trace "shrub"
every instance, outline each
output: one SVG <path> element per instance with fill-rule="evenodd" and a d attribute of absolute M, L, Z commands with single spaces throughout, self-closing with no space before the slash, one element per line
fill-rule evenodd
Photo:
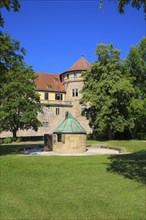
<path fill-rule="evenodd" d="M 15 141 L 18 143 L 20 143 L 22 140 L 22 138 L 17 138 Z"/>
<path fill-rule="evenodd" d="M 138 139 L 141 140 L 146 140 L 146 133 L 138 133 L 137 136 Z"/>
<path fill-rule="evenodd" d="M 13 138 L 9 138 L 11 137 L 3 139 L 3 144 L 8 144 L 13 142 Z"/>

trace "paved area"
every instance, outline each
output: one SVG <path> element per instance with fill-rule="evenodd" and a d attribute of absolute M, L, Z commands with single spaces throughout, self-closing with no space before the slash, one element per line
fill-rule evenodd
<path fill-rule="evenodd" d="M 35 155 L 50 156 L 83 156 L 96 155 L 111 154 L 122 154 L 118 152 L 120 151 L 118 151 L 113 149 L 105 149 L 101 148 L 89 147 L 91 148 L 87 148 L 87 151 L 82 153 L 71 154 L 59 153 L 61 154 L 57 153 L 56 153 L 52 151 L 47 151 L 49 152 L 42 150 L 44 149 L 35 149 L 27 150 L 21 153 L 24 155 Z"/>

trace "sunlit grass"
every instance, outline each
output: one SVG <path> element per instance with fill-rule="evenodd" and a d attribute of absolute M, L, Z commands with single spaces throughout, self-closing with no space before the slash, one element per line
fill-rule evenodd
<path fill-rule="evenodd" d="M 101 146 L 105 146 L 118 147 L 123 148 L 124 151 L 131 152 L 135 152 L 141 150 L 146 150 L 146 141 L 130 140 L 118 140 L 104 141 L 100 141 L 88 140 L 87 143 L 89 145 L 93 144 L 96 145 L 96 144 Z"/>
<path fill-rule="evenodd" d="M 0 216 L 2 220 L 77 220 L 145 220 L 146 216 L 145 211 L 146 202 L 145 193 L 145 184 L 146 156 L 146 143 L 142 141 L 87 141 L 87 144 L 96 144 L 103 146 L 122 147 L 128 152 L 135 152 L 131 154 L 121 155 L 103 155 L 80 157 L 66 157 L 26 156 L 20 156 L 19 153 L 21 149 L 32 147 L 43 146 L 43 142 L 37 143 L 24 143 L 5 145 L 0 145 L 0 151 L 2 156 L 0 158 L 0 205 Z"/>
<path fill-rule="evenodd" d="M 1 156 L 1 176 L 0 180 L 1 192 L 1 219 L 4 220 L 35 220 L 50 220 L 48 219 L 57 220 L 83 219 L 90 220 L 94 219 L 123 220 L 145 220 L 145 188 L 143 183 L 127 178 L 117 173 L 113 173 L 108 170 L 112 161 L 109 156 L 104 156 L 72 157 L 56 157 L 34 156 L 12 156 Z"/>

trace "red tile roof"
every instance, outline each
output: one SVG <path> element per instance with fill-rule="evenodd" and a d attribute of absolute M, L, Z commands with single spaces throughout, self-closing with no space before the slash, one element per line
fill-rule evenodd
<path fill-rule="evenodd" d="M 37 79 L 35 80 L 36 90 L 44 90 L 57 91 L 64 92 L 65 90 L 63 85 L 60 80 L 60 74 L 48 74 L 41 72 L 37 72 L 36 75 L 37 75 Z"/>
<path fill-rule="evenodd" d="M 91 68 L 91 64 L 83 57 L 82 57 L 76 61 L 66 72 L 70 71 L 74 71 L 81 70 L 81 71 L 90 70 Z"/>
<path fill-rule="evenodd" d="M 41 72 L 37 72 L 36 75 L 37 75 L 37 79 L 35 80 L 36 90 L 44 90 L 65 92 L 65 90 L 60 78 L 60 76 L 64 73 L 60 74 L 49 74 Z M 66 71 L 63 73 L 67 72 L 74 71 L 83 71 L 90 70 L 91 68 L 91 64 L 83 57 L 82 57 L 79 59 Z"/>

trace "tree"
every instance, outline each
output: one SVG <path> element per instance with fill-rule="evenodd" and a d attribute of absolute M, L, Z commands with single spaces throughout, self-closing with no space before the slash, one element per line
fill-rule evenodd
<path fill-rule="evenodd" d="M 1 0 L 0 3 L 0 9 L 3 8 L 4 8 L 9 11 L 11 10 L 11 9 L 15 12 L 19 11 L 20 7 L 19 1 L 17 0 Z M 3 28 L 4 24 L 4 20 L 2 16 L 2 14 L 0 11 L 0 26 L 2 26 Z"/>
<path fill-rule="evenodd" d="M 138 47 L 131 47 L 130 51 L 126 59 L 125 64 L 127 66 L 128 70 L 130 76 L 133 77 L 133 83 L 137 91 L 137 96 L 142 98 L 146 98 L 146 37 L 144 37 L 141 41 L 137 46 Z"/>
<path fill-rule="evenodd" d="M 124 7 L 130 4 L 131 4 L 132 7 L 137 9 L 139 10 L 142 6 L 145 14 L 146 12 L 146 0 L 116 0 L 118 4 L 118 9 L 119 13 L 122 13 L 120 14 L 124 13 Z M 102 8 L 103 8 L 103 5 L 105 0 L 101 0 L 99 4 L 99 7 Z"/>
<path fill-rule="evenodd" d="M 124 7 L 129 4 L 131 4 L 131 6 L 139 10 L 142 6 L 145 14 L 146 12 L 146 0 L 118 0 L 118 9 L 120 13 L 124 13 Z"/>
<path fill-rule="evenodd" d="M 0 125 L 1 123 L 0 131 L 12 131 L 14 139 L 17 135 L 17 131 L 20 129 L 27 129 L 32 128 L 36 131 L 41 124 L 37 119 L 37 115 L 41 110 L 41 105 L 39 99 L 39 95 L 35 91 L 35 87 L 34 80 L 36 77 L 31 67 L 28 67 L 23 61 L 25 53 L 25 49 L 20 47 L 20 43 L 16 40 L 12 39 L 9 34 L 5 34 L 0 31 L 0 91 Z M 1 0 L 0 4 L 0 8 L 6 8 L 9 12 L 12 8 L 13 11 L 18 11 L 20 7 L 19 0 Z M 4 19 L 0 13 L 0 26 L 4 27 Z"/>
<path fill-rule="evenodd" d="M 127 127 L 130 133 L 132 138 L 134 139 L 134 138 L 138 137 L 139 133 L 145 133 L 146 129 L 146 99 L 142 99 L 136 98 L 133 97 L 128 108 L 128 114 L 129 116 L 128 121 L 128 125 Z"/>
<path fill-rule="evenodd" d="M 110 140 L 117 131 L 123 132 L 125 128 L 128 124 L 128 107 L 135 92 L 130 80 L 124 73 L 126 70 L 123 65 L 119 57 L 121 51 L 113 49 L 113 45 L 99 44 L 97 47 L 96 53 L 99 59 L 92 65 L 91 72 L 84 72 L 83 75 L 85 81 L 82 92 L 83 95 L 81 100 L 81 104 L 89 106 L 82 112 L 89 120 L 89 125 L 93 128 L 94 132 L 101 133 L 108 132 L 108 137 Z"/>
<path fill-rule="evenodd" d="M 20 47 L 20 43 L 17 40 L 11 39 L 10 35 L 6 33 L 7 34 L 0 32 L 0 73 L 1 71 L 0 78 L 0 85 L 1 87 L 1 83 L 7 79 L 6 75 L 8 70 L 13 69 L 16 64 L 22 62 L 23 62 L 23 55 L 27 54 L 26 53 L 25 49 Z"/>
<path fill-rule="evenodd" d="M 146 38 L 143 38 L 139 44 L 135 47 L 131 47 L 130 51 L 125 61 L 125 66 L 128 70 L 128 75 L 132 78 L 132 82 L 136 92 L 135 98 L 132 101 L 129 107 L 129 115 L 130 113 L 129 123 L 134 125 L 129 128 L 132 137 L 136 136 L 138 132 L 145 132 L 146 128 Z"/>
<path fill-rule="evenodd" d="M 17 63 L 17 65 L 12 69 L 8 70 L 7 75 L 7 80 L 6 84 L 5 81 L 0 88 L 1 103 L 0 104 L 0 117 L 1 131 L 11 131 L 13 134 L 14 139 L 17 135 L 18 128 L 19 129 L 27 129 L 32 128 L 36 131 L 41 124 L 38 120 L 37 118 L 37 114 L 41 111 L 41 105 L 39 100 L 39 96 L 35 91 L 35 87 L 34 80 L 36 77 L 31 67 L 27 67 L 25 64 L 21 63 Z"/>

